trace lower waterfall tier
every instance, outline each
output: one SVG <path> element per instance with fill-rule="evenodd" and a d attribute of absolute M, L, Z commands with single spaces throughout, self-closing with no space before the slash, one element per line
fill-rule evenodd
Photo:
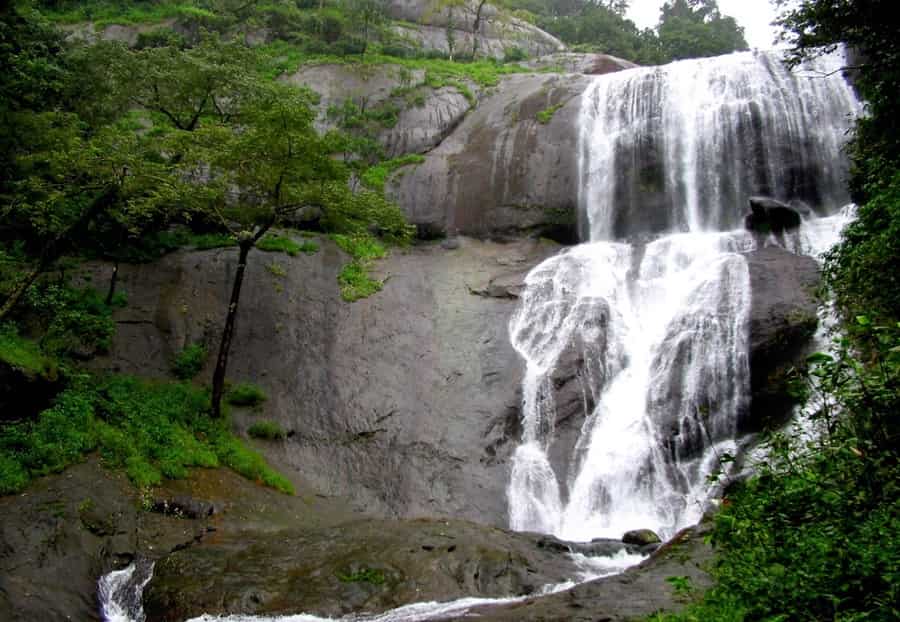
<path fill-rule="evenodd" d="M 745 231 L 671 234 L 645 245 L 598 242 L 581 245 L 546 261 L 529 273 L 521 304 L 509 327 L 512 343 L 528 365 L 523 383 L 523 440 L 513 457 L 509 489 L 510 519 L 513 530 L 549 532 L 569 541 L 585 541 L 600 537 L 619 537 L 630 529 L 651 528 L 666 537 L 701 518 L 710 490 L 708 479 L 726 456 L 735 456 L 746 443 L 745 424 L 750 412 L 750 315 L 752 296 L 747 254 L 766 244 L 786 245 L 803 254 L 817 254 L 831 245 L 845 217 L 815 220 L 786 238 L 762 240 Z M 575 406 L 559 394 L 564 383 L 576 386 Z M 581 426 L 567 422 L 565 435 L 557 433 L 557 426 L 574 416 Z"/>

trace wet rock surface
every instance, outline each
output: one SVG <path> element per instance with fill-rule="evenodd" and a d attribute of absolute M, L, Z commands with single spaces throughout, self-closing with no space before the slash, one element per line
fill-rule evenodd
<path fill-rule="evenodd" d="M 564 49 L 562 42 L 531 24 L 500 11 L 494 5 L 471 1 L 446 5 L 434 0 L 391 0 L 387 6 L 388 14 L 394 19 L 406 22 L 394 25 L 394 32 L 402 39 L 406 39 L 420 48 L 458 56 L 477 55 L 503 59 L 511 48 L 518 48 L 529 56 L 540 56 Z"/>
<path fill-rule="evenodd" d="M 138 555 L 154 557 L 193 542 L 205 533 L 205 525 L 189 523 L 142 512 L 136 492 L 122 475 L 105 472 L 93 459 L 84 464 L 74 466 L 62 474 L 38 480 L 22 494 L 0 498 L 0 617 L 4 621 L 66 620 L 97 620 L 96 582 L 101 574 L 126 566 Z"/>
<path fill-rule="evenodd" d="M 438 241 L 395 252 L 375 268 L 385 283 L 382 292 L 352 304 L 341 301 L 336 276 L 348 258 L 328 240 L 318 240 L 321 249 L 313 255 L 293 257 L 256 251 L 250 255 L 229 370 L 230 380 L 255 382 L 269 395 L 260 412 L 234 408 L 233 419 L 240 433 L 261 418 L 276 422 L 288 435 L 282 442 L 250 441 L 284 472 L 306 478 L 321 494 L 352 497 L 359 509 L 371 515 L 396 518 L 427 516 L 455 517 L 495 525 L 506 525 L 507 457 L 517 443 L 522 362 L 508 340 L 508 322 L 518 302 L 513 298 L 471 295 L 470 288 L 514 272 L 522 273 L 559 248 L 555 243 L 527 240 L 502 245 L 459 237 L 457 248 L 444 249 Z M 129 306 L 116 312 L 117 334 L 108 357 L 96 362 L 103 369 L 162 377 L 168 376 L 171 359 L 188 344 L 201 343 L 214 352 L 238 255 L 234 249 L 173 253 L 153 265 L 121 266 L 118 285 L 128 296 Z M 108 266 L 93 265 L 92 282 L 108 279 Z M 210 378 L 214 359 L 211 355 L 199 377 Z M 276 263 L 285 274 L 276 277 L 266 266 Z"/>
<path fill-rule="evenodd" d="M 639 67 L 635 63 L 613 56 L 605 54 L 558 52 L 523 62 L 524 66 L 537 70 L 549 70 L 590 75 L 599 75 Z"/>
<path fill-rule="evenodd" d="M 155 561 L 175 551 L 187 549 L 213 536 L 244 530 L 267 533 L 293 528 L 317 529 L 356 518 L 343 500 L 321 497 L 295 478 L 299 496 L 290 497 L 257 485 L 225 469 L 196 470 L 188 480 L 170 481 L 143 497 L 122 474 L 104 470 L 95 457 L 72 467 L 61 474 L 38 479 L 22 494 L 0 498 L 0 620 L 12 622 L 51 622 L 67 620 L 98 620 L 97 581 L 102 574 L 121 569 L 137 559 Z M 214 515 L 195 519 L 152 512 L 152 497 L 178 499 L 186 506 L 219 508 Z"/>
<path fill-rule="evenodd" d="M 756 431 L 768 425 L 782 422 L 789 414 L 794 402 L 787 392 L 787 375 L 789 368 L 803 359 L 818 324 L 816 290 L 820 282 L 820 271 L 817 262 L 811 257 L 797 255 L 777 247 L 765 247 L 747 254 L 752 293 L 749 334 L 750 340 L 751 402 L 750 413 L 738 423 L 743 431 Z"/>
<path fill-rule="evenodd" d="M 598 579 L 557 594 L 498 607 L 483 607 L 474 609 L 471 613 L 479 615 L 478 620 L 519 622 L 532 621 L 589 622 L 605 621 L 614 622 L 642 619 L 660 611 L 677 611 L 712 584 L 707 569 L 713 560 L 713 549 L 703 541 L 709 527 L 703 525 L 684 530 L 656 551 L 649 559 L 619 575 Z M 679 593 L 668 579 L 672 577 L 684 577 L 683 583 L 690 587 L 690 594 Z"/>
<path fill-rule="evenodd" d="M 440 144 L 428 153 L 425 162 L 390 180 L 388 191 L 403 208 L 411 222 L 429 230 L 503 239 L 526 234 L 543 235 L 566 243 L 577 240 L 578 168 L 578 125 L 576 118 L 580 109 L 580 96 L 591 78 L 580 75 L 521 75 L 508 76 L 482 96 L 478 104 Z"/>
<path fill-rule="evenodd" d="M 639 546 L 645 546 L 660 543 L 661 541 L 660 537 L 653 531 L 648 529 L 639 529 L 626 532 L 622 538 L 623 543 Z"/>
<path fill-rule="evenodd" d="M 498 597 L 537 593 L 542 586 L 568 580 L 578 570 L 566 553 L 537 546 L 540 536 L 510 532 L 465 522 L 421 519 L 412 521 L 360 521 L 325 530 L 276 532 L 268 535 L 242 532 L 208 538 L 203 544 L 173 554 L 158 563 L 143 598 L 149 622 L 181 620 L 204 613 L 296 614 L 301 612 L 332 616 L 362 611 L 377 612 L 415 602 L 452 600 L 466 596 Z"/>

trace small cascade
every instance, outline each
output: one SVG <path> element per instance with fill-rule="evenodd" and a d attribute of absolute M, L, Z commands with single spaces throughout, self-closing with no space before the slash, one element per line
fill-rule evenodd
<path fill-rule="evenodd" d="M 472 609 L 490 607 L 524 601 L 532 595 L 503 598 L 463 598 L 452 601 L 414 603 L 376 614 L 350 614 L 336 619 L 307 614 L 282 615 L 274 616 L 241 614 L 221 616 L 204 614 L 186 622 L 423 622 L 429 620 L 443 620 L 468 616 Z M 152 577 L 152 565 L 148 563 L 139 565 L 133 564 L 123 570 L 115 571 L 101 577 L 98 583 L 98 595 L 101 617 L 104 622 L 144 622 L 145 616 L 141 601 L 143 590 Z M 644 559 L 642 555 L 630 554 L 623 550 L 610 557 L 587 557 L 578 553 L 571 556 L 580 571 L 572 581 L 544 586 L 540 593 L 544 595 L 556 593 L 570 588 L 580 583 L 616 574 Z"/>
<path fill-rule="evenodd" d="M 840 149 L 861 106 L 838 71 L 844 57 L 837 53 L 791 73 L 773 53 L 745 53 L 599 76 L 583 96 L 581 123 L 582 221 L 590 241 L 543 262 L 528 275 L 524 295 L 509 328 L 512 344 L 527 364 L 522 387 L 522 442 L 513 456 L 508 495 L 511 528 L 549 533 L 574 541 L 620 536 L 632 528 L 652 528 L 665 538 L 701 518 L 709 493 L 708 478 L 725 455 L 740 452 L 745 441 L 737 437 L 737 423 L 749 407 L 748 328 L 752 292 L 745 254 L 761 244 L 779 244 L 799 253 L 817 253 L 836 225 L 831 215 L 849 200 L 844 189 L 847 165 Z M 764 240 L 740 229 L 750 196 L 762 194 L 793 202 L 806 220 L 798 233 Z M 580 385 L 582 422 L 573 439 L 558 435 L 559 422 L 572 418 L 570 394 L 563 413 L 556 402 L 561 389 L 574 375 Z"/>
<path fill-rule="evenodd" d="M 99 579 L 97 595 L 100 606 L 100 615 L 103 622 L 144 622 L 145 618 L 143 610 L 142 597 L 144 588 L 151 579 L 153 574 L 153 564 L 145 561 L 131 563 L 127 568 L 108 573 Z"/>

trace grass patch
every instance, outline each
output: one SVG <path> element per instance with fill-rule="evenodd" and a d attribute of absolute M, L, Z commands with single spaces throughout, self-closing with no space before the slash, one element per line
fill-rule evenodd
<path fill-rule="evenodd" d="M 140 263 L 151 262 L 166 254 L 182 248 L 193 248 L 197 250 L 206 250 L 236 246 L 236 239 L 229 234 L 217 233 L 195 233 L 185 228 L 175 228 L 144 237 L 139 241 L 122 248 L 119 252 L 121 260 L 133 263 Z"/>
<path fill-rule="evenodd" d="M 472 83 L 484 88 L 496 86 L 504 75 L 533 72 L 533 71 L 515 63 L 499 63 L 487 58 L 469 62 L 460 62 L 442 58 L 400 57 L 368 52 L 364 57 L 359 55 L 307 54 L 299 45 L 283 41 L 275 41 L 259 48 L 261 69 L 267 75 L 274 78 L 285 73 L 293 72 L 305 65 L 337 64 L 347 66 L 362 73 L 370 72 L 375 67 L 387 65 L 399 67 L 409 71 L 422 70 L 426 72 L 426 84 L 434 88 L 450 86 L 460 91 L 472 103 L 476 102 L 474 95 L 466 83 Z"/>
<path fill-rule="evenodd" d="M 361 179 L 364 184 L 377 191 L 384 192 L 386 182 L 388 178 L 393 172 L 402 167 L 420 164 L 425 161 L 425 157 L 419 154 L 408 154 L 403 156 L 382 162 L 369 168 L 362 174 Z"/>
<path fill-rule="evenodd" d="M 285 433 L 278 424 L 270 421 L 260 421 L 255 423 L 248 428 L 248 433 L 251 437 L 264 440 L 280 440 L 285 437 Z"/>
<path fill-rule="evenodd" d="M 370 583 L 374 585 L 380 585 L 385 583 L 385 577 L 383 571 L 378 569 L 364 568 L 359 570 L 345 573 L 341 572 L 336 573 L 337 578 L 342 582 L 349 583 L 358 583 L 363 582 Z"/>
<path fill-rule="evenodd" d="M 49 20 L 61 23 L 76 23 L 92 21 L 99 27 L 114 24 L 127 25 L 159 22 L 168 19 L 187 18 L 211 20 L 217 17 L 214 13 L 198 6 L 193 2 L 150 2 L 128 3 L 98 0 L 65 4 L 59 12 L 42 8 Z"/>
<path fill-rule="evenodd" d="M 562 108 L 566 104 L 560 103 L 540 111 L 536 114 L 536 118 L 539 123 L 544 124 L 548 124 L 552 119 L 556 112 Z"/>
<path fill-rule="evenodd" d="M 361 262 L 353 261 L 343 267 L 338 276 L 338 281 L 340 288 L 342 299 L 346 302 L 354 302 L 361 299 L 366 298 L 376 293 L 382 289 L 383 283 L 376 279 L 371 278 L 368 273 L 368 269 Z"/>
<path fill-rule="evenodd" d="M 0 360 L 30 377 L 41 377 L 54 382 L 58 377 L 58 361 L 44 354 L 37 342 L 19 336 L 14 326 L 10 324 L 2 324 L 0 328 Z"/>
<path fill-rule="evenodd" d="M 228 391 L 225 397 L 227 403 L 235 406 L 248 407 L 254 407 L 260 405 L 266 401 L 267 397 L 264 391 L 256 385 L 249 383 L 240 383 Z"/>
<path fill-rule="evenodd" d="M 182 380 L 189 380 L 194 378 L 201 370 L 205 362 L 207 355 L 206 348 L 200 344 L 191 344 L 184 348 L 175 358 L 172 364 L 172 372 L 175 377 Z"/>
<path fill-rule="evenodd" d="M 165 478 L 187 477 L 189 468 L 227 466 L 244 476 L 287 493 L 294 492 L 290 482 L 271 469 L 259 455 L 246 447 L 231 433 L 228 421 L 224 419 L 214 420 L 209 417 L 209 396 L 205 390 L 183 382 L 151 382 L 124 376 L 99 379 L 83 376 L 59 396 L 53 406 L 42 413 L 36 421 L 13 424 L 0 428 L 0 494 L 18 493 L 35 477 L 59 471 L 80 460 L 89 452 L 99 451 L 104 466 L 123 469 L 134 484 L 142 488 L 158 484 Z"/>
<path fill-rule="evenodd" d="M 371 262 L 384 257 L 387 252 L 386 247 L 377 239 L 370 235 L 348 235 L 334 234 L 330 237 L 337 243 L 339 247 L 350 255 L 354 259 L 344 266 L 338 276 L 338 280 L 342 299 L 347 302 L 352 302 L 368 297 L 381 290 L 383 285 L 381 281 L 372 278 L 369 273 Z"/>
<path fill-rule="evenodd" d="M 291 256 L 297 256 L 299 253 L 312 254 L 318 251 L 318 246 L 316 243 L 304 240 L 303 242 L 299 243 L 288 237 L 276 235 L 268 235 L 261 239 L 256 245 L 257 249 L 267 252 L 280 252 L 285 253 Z"/>
<path fill-rule="evenodd" d="M 376 238 L 370 235 L 355 235 L 333 234 L 330 237 L 337 243 L 340 248 L 346 252 L 357 261 L 365 262 L 382 258 L 386 255 L 387 251 L 386 247 Z"/>

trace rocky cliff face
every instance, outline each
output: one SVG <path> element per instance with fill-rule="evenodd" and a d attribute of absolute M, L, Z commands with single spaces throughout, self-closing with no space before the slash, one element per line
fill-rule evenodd
<path fill-rule="evenodd" d="M 563 43 L 551 35 L 528 23 L 516 18 L 492 5 L 479 0 L 470 0 L 464 3 L 448 3 L 437 0 L 391 0 L 387 11 L 393 19 L 404 22 L 393 27 L 396 33 L 424 49 L 437 51 L 450 55 L 464 56 L 476 54 L 502 59 L 513 49 L 517 49 L 529 56 L 540 56 L 561 51 L 565 48 Z"/>
<path fill-rule="evenodd" d="M 447 138 L 431 151 L 423 164 L 393 179 L 389 189 L 413 223 L 421 228 L 453 234 L 460 233 L 485 237 L 537 233 L 572 242 L 576 237 L 578 186 L 577 118 L 580 103 L 579 96 L 589 79 L 580 75 L 522 75 L 508 76 L 480 101 L 478 105 Z"/>
<path fill-rule="evenodd" d="M 302 67 L 299 71 L 283 78 L 288 83 L 309 87 L 319 95 L 317 125 L 320 131 L 336 127 L 336 119 L 328 112 L 349 102 L 363 111 L 387 105 L 399 111 L 395 125 L 380 130 L 378 139 L 388 157 L 394 157 L 409 153 L 425 153 L 439 145 L 458 125 L 474 105 L 459 89 L 450 86 L 434 89 L 425 85 L 425 70 L 409 70 L 399 65 L 348 66 L 344 65 L 325 64 Z M 467 86 L 470 92 L 479 93 L 478 87 L 470 82 Z"/>
<path fill-rule="evenodd" d="M 563 43 L 548 33 L 489 4 L 475 0 L 465 3 L 455 3 L 450 7 L 440 0 L 391 0 L 387 7 L 387 16 L 395 21 L 390 27 L 396 37 L 408 48 L 423 52 L 431 52 L 460 57 L 473 56 L 503 59 L 512 51 L 532 57 L 563 51 L 565 47 Z M 73 38 L 89 40 L 118 41 L 130 46 L 136 45 L 141 34 L 151 32 L 161 27 L 170 28 L 190 41 L 198 40 L 201 29 L 188 19 L 167 19 L 160 22 L 144 24 L 108 24 L 97 26 L 91 22 L 64 26 Z M 250 45 L 266 44 L 274 39 L 273 33 L 266 28 L 242 25 L 233 29 Z"/>
<path fill-rule="evenodd" d="M 394 254 L 377 267 L 386 284 L 382 293 L 350 305 L 341 301 L 335 276 L 347 258 L 327 240 L 316 255 L 293 258 L 254 251 L 248 267 L 229 376 L 234 381 L 253 381 L 270 396 L 261 413 L 235 411 L 234 420 L 242 430 L 261 417 L 275 420 L 289 435 L 284 442 L 261 444 L 269 457 L 283 469 L 307 478 L 322 494 L 351 496 L 365 512 L 387 517 L 448 516 L 505 526 L 507 470 L 503 455 L 517 439 L 520 363 L 507 338 L 507 323 L 516 303 L 511 292 L 530 266 L 558 249 L 553 244 L 530 241 L 502 244 L 463 239 L 454 251 L 432 243 Z M 173 253 L 153 265 L 122 267 L 118 279 L 130 302 L 117 316 L 117 338 L 104 367 L 130 373 L 166 375 L 173 355 L 189 343 L 202 342 L 214 350 L 236 262 L 235 250 Z M 274 262 L 282 268 L 283 278 L 266 268 Z M 106 267 L 96 266 L 95 282 L 103 278 Z M 210 377 L 212 356 L 200 378 Z"/>

